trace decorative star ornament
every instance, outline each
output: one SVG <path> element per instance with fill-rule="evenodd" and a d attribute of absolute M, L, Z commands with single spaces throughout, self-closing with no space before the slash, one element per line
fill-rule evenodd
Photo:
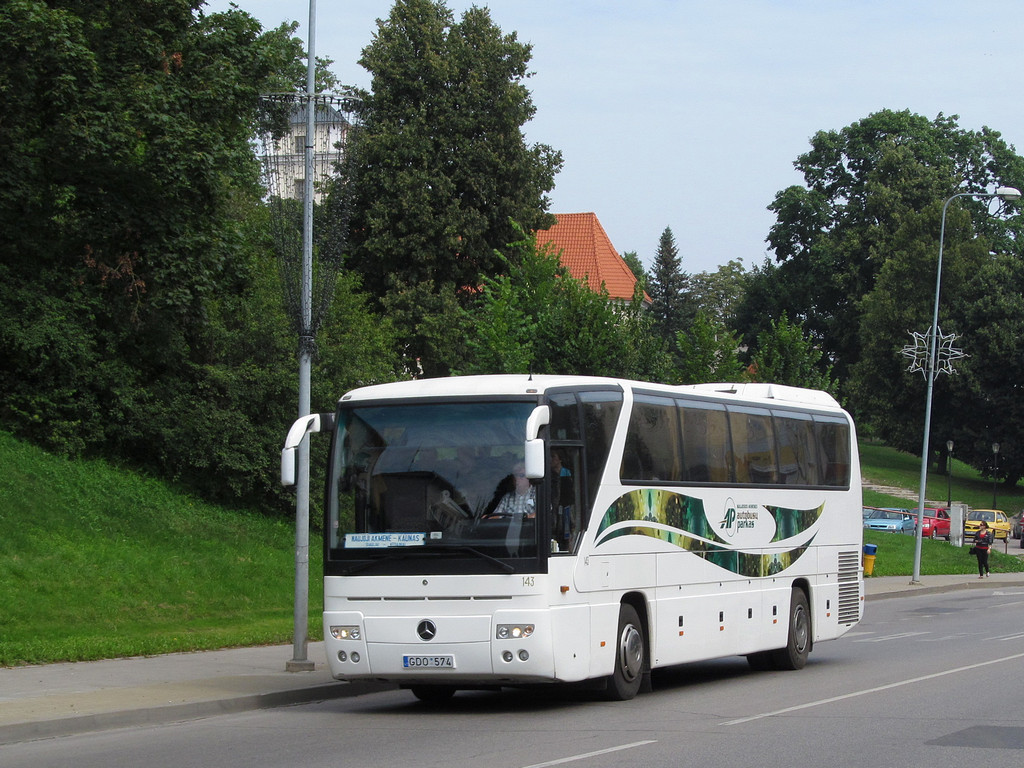
<path fill-rule="evenodd" d="M 954 341 L 961 337 L 955 333 L 943 334 L 941 328 L 937 328 L 937 336 L 935 370 L 935 374 L 946 373 L 952 375 L 957 373 L 952 363 L 967 356 L 962 349 L 953 346 Z M 901 354 L 911 360 L 908 371 L 921 371 L 926 380 L 928 375 L 927 364 L 930 352 L 931 340 L 931 330 L 926 333 L 910 332 L 914 343 L 903 347 Z"/>

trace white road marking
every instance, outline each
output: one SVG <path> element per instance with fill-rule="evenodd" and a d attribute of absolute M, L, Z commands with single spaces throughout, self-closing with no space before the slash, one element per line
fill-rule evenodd
<path fill-rule="evenodd" d="M 997 636 L 985 639 L 992 641 L 998 641 L 1017 640 L 1024 639 L 1024 633 L 1010 634 L 1012 635 Z"/>
<path fill-rule="evenodd" d="M 1003 662 L 1024 658 L 1024 652 L 1013 655 L 981 662 L 885 685 L 806 703 L 725 722 L 720 725 L 731 726 L 767 718 L 870 694 L 930 680 Z"/>
<path fill-rule="evenodd" d="M 867 638 L 856 640 L 853 642 L 879 642 L 902 639 L 929 634 L 927 631 L 922 631 L 918 632 L 907 632 L 889 635 Z"/>
<path fill-rule="evenodd" d="M 545 768 L 548 766 L 558 765 L 624 750 L 646 745 L 656 743 L 656 740 L 641 741 L 586 753 L 558 759 L 525 767 L 526 768 Z"/>

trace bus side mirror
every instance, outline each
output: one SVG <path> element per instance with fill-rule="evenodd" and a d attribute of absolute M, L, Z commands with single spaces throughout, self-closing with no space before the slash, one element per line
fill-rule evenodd
<path fill-rule="evenodd" d="M 287 488 L 296 484 L 296 450 L 307 434 L 319 432 L 323 429 L 332 429 L 334 421 L 334 414 L 311 414 L 297 419 L 290 428 L 281 455 L 281 484 Z"/>
<path fill-rule="evenodd" d="M 524 470 L 527 478 L 534 479 L 543 478 L 545 474 L 545 441 L 538 437 L 541 427 L 550 423 L 550 406 L 544 405 L 535 408 L 528 419 L 526 427 L 526 437 L 524 453 Z"/>

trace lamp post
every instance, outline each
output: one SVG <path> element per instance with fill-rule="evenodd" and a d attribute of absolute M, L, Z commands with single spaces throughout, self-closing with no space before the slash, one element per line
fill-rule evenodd
<path fill-rule="evenodd" d="M 947 450 L 947 512 L 951 511 L 951 480 L 952 456 L 954 444 L 952 440 L 947 440 L 946 444 Z"/>
<path fill-rule="evenodd" d="M 960 197 L 991 198 L 999 198 L 1005 201 L 1017 200 L 1021 198 L 1021 192 L 1014 187 L 999 186 L 994 193 L 985 193 L 963 192 L 954 194 L 945 200 L 942 210 L 933 317 L 929 335 L 929 354 L 926 369 L 926 403 L 920 478 L 916 541 L 911 585 L 920 583 L 920 567 L 922 539 L 922 530 L 927 478 L 933 386 L 936 373 L 937 353 L 938 319 L 945 223 L 948 207 L 953 200 Z"/>
<path fill-rule="evenodd" d="M 315 56 L 314 52 L 316 11 L 316 0 L 309 0 L 309 24 L 307 46 L 307 63 L 306 136 L 304 162 L 304 183 L 301 284 L 301 325 L 299 351 L 298 394 L 298 414 L 300 418 L 311 413 L 311 371 L 312 349 L 311 339 L 307 335 L 312 326 L 313 246 L 313 143 L 315 135 Z M 293 615 L 293 657 L 285 665 L 287 671 L 312 671 L 316 664 L 308 658 L 308 602 L 310 458 L 309 434 L 303 438 L 298 450 L 298 475 L 296 503 L 295 569 Z"/>
<path fill-rule="evenodd" d="M 994 442 L 992 445 L 992 449 L 994 457 L 993 466 L 993 500 L 992 505 L 993 509 L 997 509 L 997 499 L 996 501 L 997 483 L 998 460 L 1000 445 Z"/>

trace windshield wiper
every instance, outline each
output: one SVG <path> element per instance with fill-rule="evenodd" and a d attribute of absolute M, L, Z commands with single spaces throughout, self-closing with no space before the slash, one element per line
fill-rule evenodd
<path fill-rule="evenodd" d="M 344 571 L 343 575 L 352 575 L 372 568 L 384 563 L 394 560 L 403 559 L 399 557 L 398 552 L 392 552 L 387 554 L 352 566 Z"/>
<path fill-rule="evenodd" d="M 472 547 L 466 546 L 456 548 L 469 553 L 487 561 L 497 566 L 508 574 L 514 572 L 515 568 L 506 562 L 487 554 Z"/>

